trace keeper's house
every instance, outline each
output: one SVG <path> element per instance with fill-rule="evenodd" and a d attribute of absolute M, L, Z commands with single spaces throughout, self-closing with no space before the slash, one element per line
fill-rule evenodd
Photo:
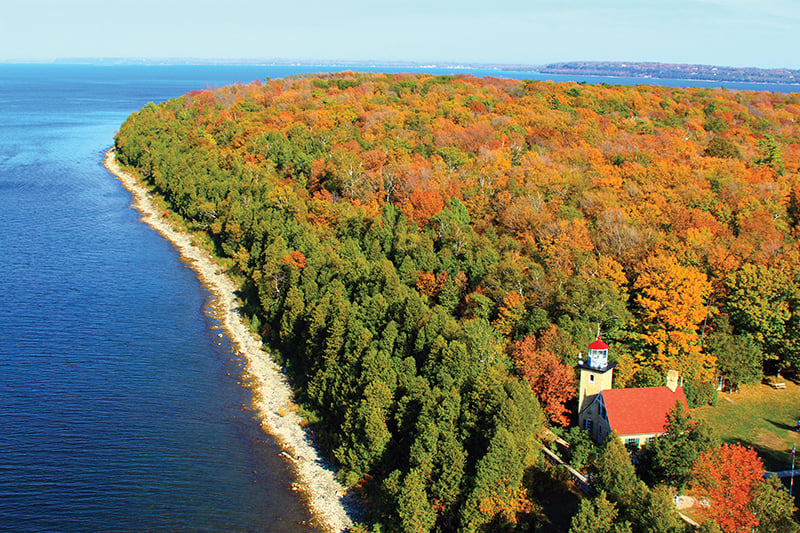
<path fill-rule="evenodd" d="M 674 370 L 668 373 L 666 386 L 659 387 L 612 389 L 613 364 L 608 363 L 608 345 L 602 341 L 599 333 L 596 341 L 589 345 L 588 358 L 586 362 L 579 360 L 579 425 L 587 430 L 596 442 L 601 443 L 612 431 L 616 431 L 627 446 L 640 446 L 664 432 L 668 412 L 677 402 L 681 402 L 688 411 L 688 407 L 683 389 L 678 383 L 678 374 Z"/>

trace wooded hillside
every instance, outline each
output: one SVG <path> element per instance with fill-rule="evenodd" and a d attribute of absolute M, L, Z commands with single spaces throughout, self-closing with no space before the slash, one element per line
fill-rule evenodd
<path fill-rule="evenodd" d="M 129 117 L 115 139 L 119 162 L 138 169 L 192 228 L 207 232 L 244 282 L 253 326 L 276 349 L 316 435 L 349 486 L 357 486 L 388 530 L 525 528 L 539 517 L 533 489 L 523 475 L 539 463 L 535 443 L 543 423 L 567 424 L 575 391 L 574 363 L 600 327 L 616 361 L 615 386 L 662 384 L 666 369 L 678 369 L 687 380 L 690 402 L 703 402 L 722 373 L 732 386 L 759 379 L 765 359 L 790 367 L 800 362 L 798 236 L 800 217 L 800 95 L 644 86 L 598 86 L 444 76 L 346 73 L 316 77 L 296 77 L 195 92 L 157 106 L 151 104 Z"/>

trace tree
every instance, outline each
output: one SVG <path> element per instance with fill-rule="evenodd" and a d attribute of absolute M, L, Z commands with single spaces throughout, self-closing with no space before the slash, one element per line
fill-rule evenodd
<path fill-rule="evenodd" d="M 791 277 L 781 269 L 748 263 L 725 278 L 729 293 L 726 304 L 732 326 L 735 328 L 751 334 L 765 352 L 773 357 L 783 355 L 788 323 L 792 316 L 790 303 L 796 296 L 797 290 Z"/>
<path fill-rule="evenodd" d="M 652 363 L 664 372 L 671 369 L 677 370 L 688 377 L 702 380 L 710 378 L 715 362 L 712 357 L 702 353 L 698 331 L 701 322 L 706 318 L 708 311 L 705 301 L 711 288 L 705 275 L 692 268 L 683 266 L 673 257 L 668 255 L 656 255 L 646 260 L 642 271 L 635 283 L 634 288 L 640 290 L 634 301 L 640 306 L 643 326 L 643 340 L 656 352 Z"/>
<path fill-rule="evenodd" d="M 593 498 L 588 498 L 581 500 L 578 511 L 572 518 L 569 533 L 615 533 L 619 531 L 620 524 L 615 524 L 618 513 L 615 505 L 607 499 L 605 491 L 601 490 L 597 496 Z"/>
<path fill-rule="evenodd" d="M 772 167 L 776 173 L 781 174 L 785 171 L 785 166 L 781 146 L 773 135 L 766 135 L 759 143 L 759 148 L 760 156 L 754 163 L 758 165 L 766 165 Z"/>
<path fill-rule="evenodd" d="M 552 352 L 538 349 L 536 339 L 532 336 L 528 336 L 513 344 L 511 356 L 521 374 L 528 382 L 542 404 L 546 413 L 552 422 L 565 426 L 569 423 L 567 415 L 566 403 L 576 396 L 576 381 L 574 370 L 560 362 Z"/>
<path fill-rule="evenodd" d="M 531 384 L 532 388 L 542 404 L 545 412 L 552 422 L 565 426 L 569 423 L 568 414 L 566 403 L 577 395 L 576 380 L 573 368 L 562 363 L 550 352 L 540 352 L 540 374 Z"/>
<path fill-rule="evenodd" d="M 569 454 L 569 465 L 576 469 L 582 469 L 587 465 L 593 463 L 598 452 L 597 447 L 587 431 L 577 426 L 571 426 L 564 436 L 564 438 L 569 444 L 568 452 Z"/>
<path fill-rule="evenodd" d="M 594 489 L 607 496 L 610 501 L 615 504 L 623 525 L 627 524 L 631 531 L 651 533 L 679 533 L 681 528 L 668 491 L 663 487 L 657 487 L 651 490 L 637 477 L 629 454 L 616 432 L 611 432 L 595 464 L 597 471 L 594 481 Z"/>
<path fill-rule="evenodd" d="M 391 436 L 386 424 L 387 410 L 392 402 L 392 394 L 386 384 L 380 381 L 373 381 L 364 389 L 363 397 L 357 409 L 350 410 L 343 425 L 343 432 L 342 445 L 333 452 L 334 456 L 351 471 L 347 472 L 348 479 L 346 484 L 352 486 L 369 470 L 372 464 L 379 460 Z"/>
<path fill-rule="evenodd" d="M 752 506 L 757 494 L 757 488 L 763 477 L 763 463 L 753 449 L 736 444 L 723 444 L 718 448 L 710 449 L 702 453 L 692 472 L 694 478 L 690 492 L 701 502 L 698 510 L 701 514 L 713 520 L 727 533 L 750 533 L 752 529 L 759 526 L 759 519 Z"/>
<path fill-rule="evenodd" d="M 727 381 L 731 390 L 736 391 L 742 384 L 750 384 L 758 382 L 763 374 L 763 354 L 760 346 L 748 332 L 736 335 L 731 334 L 732 329 L 728 322 L 727 316 L 722 316 L 717 322 L 717 329 L 709 336 L 705 346 L 706 351 L 717 359 L 718 371 Z"/>
<path fill-rule="evenodd" d="M 794 500 L 782 484 L 777 476 L 771 476 L 764 479 L 757 485 L 752 503 L 753 512 L 759 521 L 758 532 L 763 533 L 797 533 L 800 529 L 799 525 L 793 521 L 793 517 L 795 510 Z"/>
<path fill-rule="evenodd" d="M 500 333 L 509 338 L 525 315 L 525 300 L 516 290 L 508 293 L 498 311 L 498 316 L 492 324 Z"/>
<path fill-rule="evenodd" d="M 414 468 L 409 472 L 404 481 L 398 500 L 398 507 L 397 512 L 401 520 L 403 531 L 411 533 L 421 533 L 430 531 L 435 521 L 436 516 L 428 500 L 428 494 L 426 490 L 424 475 L 419 468 Z"/>
<path fill-rule="evenodd" d="M 522 486 L 523 472 L 523 453 L 511 433 L 501 426 L 489 445 L 488 451 L 478 463 L 475 478 L 475 486 L 462 509 L 461 524 L 464 531 L 478 531 L 494 520 L 499 520 L 503 523 L 516 523 L 518 513 L 530 512 L 532 508 L 527 496 L 527 490 Z"/>
<path fill-rule="evenodd" d="M 597 469 L 594 485 L 595 490 L 605 491 L 609 499 L 622 509 L 626 509 L 632 505 L 637 493 L 642 490 L 644 485 L 637 477 L 629 453 L 616 432 L 612 432 L 608 437 L 595 465 Z"/>
<path fill-rule="evenodd" d="M 668 413 L 665 433 L 650 441 L 643 447 L 640 462 L 640 471 L 642 478 L 651 485 L 663 483 L 681 490 L 691 478 L 692 469 L 702 453 L 714 446 L 714 440 L 707 425 L 701 421 L 693 421 L 689 416 L 682 403 L 678 402 Z"/>
<path fill-rule="evenodd" d="M 632 506 L 627 511 L 625 517 L 630 521 L 633 531 L 640 533 L 683 533 L 684 529 L 683 524 L 678 516 L 669 490 L 663 484 L 651 489 L 645 488 L 637 493 Z"/>
<path fill-rule="evenodd" d="M 727 138 L 716 134 L 709 142 L 705 150 L 705 155 L 712 157 L 732 159 L 738 159 L 742 156 L 737 145 Z"/>
<path fill-rule="evenodd" d="M 580 276 L 570 276 L 566 281 L 563 291 L 558 294 L 556 298 L 560 307 L 575 320 L 580 320 L 589 324 L 601 324 L 603 331 L 611 331 L 626 326 L 632 316 L 626 306 L 627 294 L 609 278 L 593 275 L 588 277 Z"/>

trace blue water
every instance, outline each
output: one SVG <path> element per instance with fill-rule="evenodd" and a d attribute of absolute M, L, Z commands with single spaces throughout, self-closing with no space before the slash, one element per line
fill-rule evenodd
<path fill-rule="evenodd" d="M 308 510 L 291 489 L 292 477 L 274 442 L 260 430 L 250 410 L 250 391 L 240 385 L 241 363 L 218 332 L 208 310 L 210 295 L 168 242 L 140 221 L 127 192 L 102 166 L 102 155 L 124 117 L 150 101 L 160 101 L 200 86 L 238 81 L 240 71 L 155 70 L 0 66 L 0 531 L 300 531 L 312 529 L 297 523 L 310 520 Z"/>
<path fill-rule="evenodd" d="M 262 433 L 249 410 L 251 392 L 240 385 L 242 363 L 216 331 L 217 324 L 208 311 L 210 296 L 170 244 L 142 223 L 130 204 L 130 196 L 102 166 L 103 151 L 112 144 L 114 132 L 129 114 L 151 101 L 158 102 L 200 88 L 304 72 L 340 70 L 335 68 L 234 66 L 130 66 L 0 65 L 0 531 L 310 531 L 308 510 L 291 489 L 292 476 L 272 439 Z M 460 72 L 523 79 L 568 79 L 513 72 L 416 69 L 431 73 Z M 727 88 L 797 91 L 797 87 L 729 84 Z M 581 78 L 596 83 L 658 83 L 654 80 Z"/>

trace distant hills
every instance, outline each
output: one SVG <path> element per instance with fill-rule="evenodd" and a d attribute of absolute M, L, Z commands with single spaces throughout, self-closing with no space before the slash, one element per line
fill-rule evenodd
<path fill-rule="evenodd" d="M 704 80 L 742 82 L 779 83 L 795 84 L 800 83 L 800 70 L 721 67 L 706 65 L 672 64 L 648 62 L 568 62 L 550 64 L 536 69 L 537 72 L 545 74 L 601 76 Z"/>

